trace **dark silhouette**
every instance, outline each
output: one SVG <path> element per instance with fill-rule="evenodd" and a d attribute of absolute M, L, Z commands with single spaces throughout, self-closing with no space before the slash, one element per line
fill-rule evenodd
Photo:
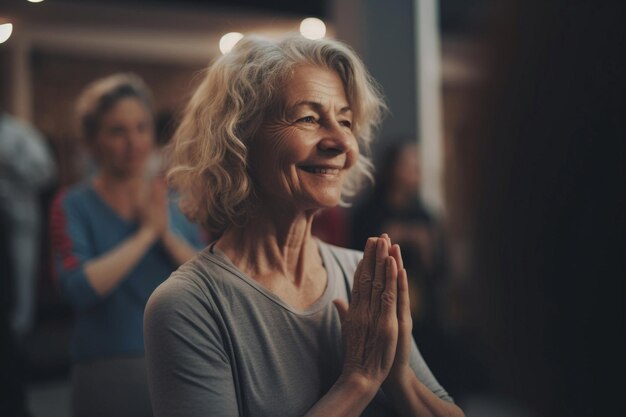
<path fill-rule="evenodd" d="M 478 347 L 501 394 L 515 398 L 527 405 L 538 417 L 624 415 L 623 303 L 625 270 L 624 241 L 624 133 L 623 82 L 625 71 L 618 64 L 626 48 L 623 5 L 617 2 L 565 1 L 543 2 L 511 1 L 497 18 L 498 26 L 489 43 L 491 61 L 482 96 L 471 104 L 468 130 L 460 154 L 459 179 L 468 199 L 460 209 L 468 210 L 473 232 L 473 286 L 467 299 L 479 342 Z"/>

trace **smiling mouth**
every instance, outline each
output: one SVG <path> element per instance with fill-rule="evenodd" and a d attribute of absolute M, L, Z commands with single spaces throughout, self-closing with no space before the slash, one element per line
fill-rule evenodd
<path fill-rule="evenodd" d="M 299 168 L 307 172 L 315 174 L 322 174 L 335 175 L 339 174 L 340 170 L 339 168 L 325 168 L 319 167 L 301 166 Z"/>

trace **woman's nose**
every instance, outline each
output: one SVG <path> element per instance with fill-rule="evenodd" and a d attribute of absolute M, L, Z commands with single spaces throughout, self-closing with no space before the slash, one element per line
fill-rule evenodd
<path fill-rule="evenodd" d="M 142 148 L 145 144 L 146 140 L 146 136 L 143 132 L 136 130 L 138 131 L 133 131 L 129 133 L 128 138 L 127 137 L 129 147 L 133 149 L 138 149 Z"/>
<path fill-rule="evenodd" d="M 342 125 L 338 122 L 334 121 L 325 127 L 322 132 L 323 136 L 318 145 L 319 148 L 324 151 L 331 151 L 339 154 L 348 152 L 356 145 L 356 141 L 351 131 L 348 127 Z"/>

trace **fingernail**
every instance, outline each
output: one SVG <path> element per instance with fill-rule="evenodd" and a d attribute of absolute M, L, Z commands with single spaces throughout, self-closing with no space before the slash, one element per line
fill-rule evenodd
<path fill-rule="evenodd" d="M 385 241 L 386 240 L 382 239 L 377 241 L 377 245 L 376 250 L 377 256 L 383 257 L 382 256 L 384 255 Z"/>

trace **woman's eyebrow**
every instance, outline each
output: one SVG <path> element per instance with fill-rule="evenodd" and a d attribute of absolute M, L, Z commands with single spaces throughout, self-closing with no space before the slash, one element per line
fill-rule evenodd
<path fill-rule="evenodd" d="M 324 106 L 319 102 L 308 100 L 302 100 L 298 101 L 291 106 L 293 109 L 304 106 L 305 107 L 309 107 L 318 112 L 324 110 Z M 339 110 L 338 114 L 342 114 L 352 112 L 351 107 L 346 105 Z"/>

